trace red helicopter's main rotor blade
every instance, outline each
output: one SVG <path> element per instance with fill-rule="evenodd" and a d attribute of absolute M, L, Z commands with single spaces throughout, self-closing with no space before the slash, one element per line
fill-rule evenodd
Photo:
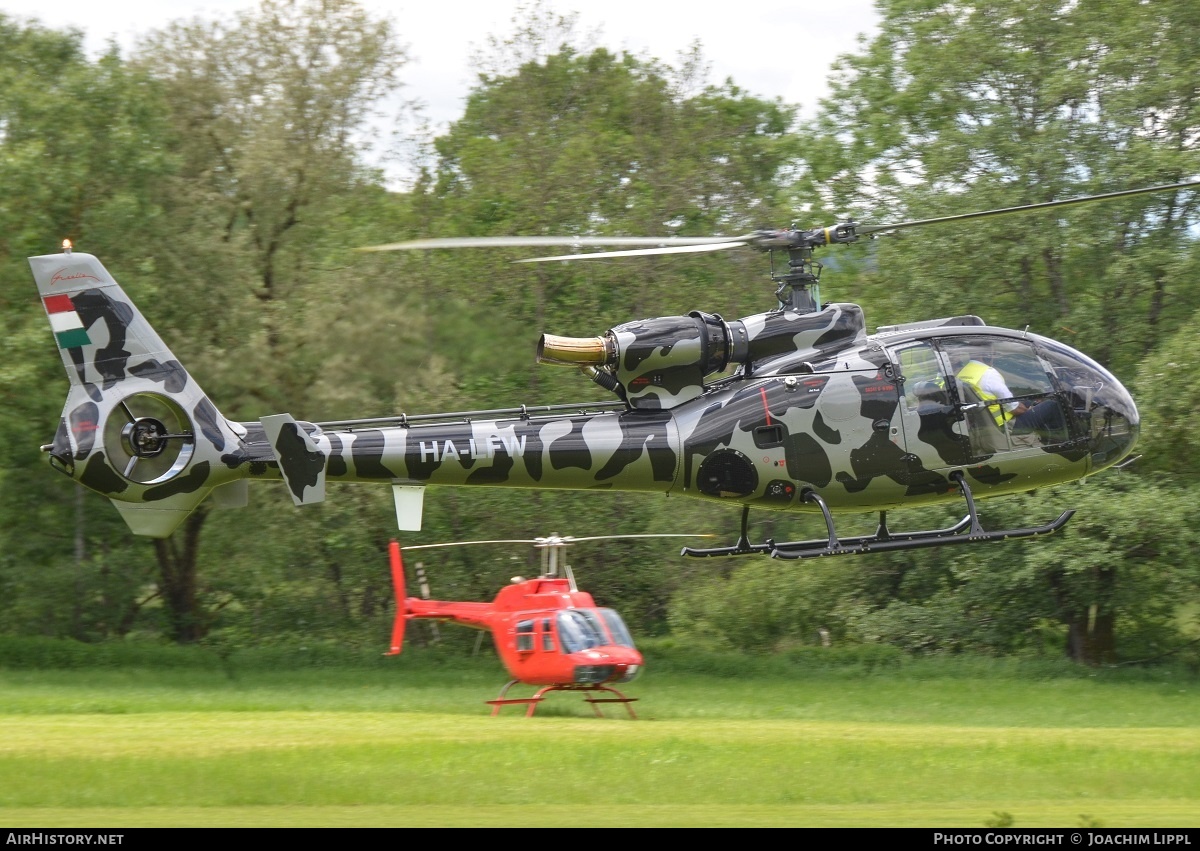
<path fill-rule="evenodd" d="M 709 533 L 688 534 L 684 533 L 645 533 L 643 534 L 633 534 L 611 535 L 584 537 L 560 536 L 551 536 L 532 539 L 505 539 L 452 542 L 407 546 L 400 548 L 405 551 L 434 548 L 489 544 L 520 543 L 543 545 L 558 543 L 624 538 L 681 537 L 716 537 Z"/>
<path fill-rule="evenodd" d="M 390 561 L 396 601 L 396 612 L 390 650 L 384 655 L 396 655 L 401 652 L 404 638 L 407 615 L 406 593 L 404 571 L 401 556 L 401 548 L 396 540 L 392 540 L 389 546 Z"/>
<path fill-rule="evenodd" d="M 534 539 L 501 539 L 497 540 L 487 540 L 452 542 L 408 546 L 401 548 L 406 551 L 422 549 L 485 544 L 518 543 L 537 543 L 538 541 Z"/>
<path fill-rule="evenodd" d="M 961 221 L 997 215 L 1051 208 L 1149 193 L 1200 186 L 1200 181 L 1186 182 L 1107 193 L 998 209 L 881 225 L 856 225 L 856 231 L 861 236 L 950 221 Z"/>

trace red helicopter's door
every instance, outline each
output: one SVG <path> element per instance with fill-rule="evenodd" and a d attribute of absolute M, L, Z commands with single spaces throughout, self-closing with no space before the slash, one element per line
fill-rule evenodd
<path fill-rule="evenodd" d="M 547 616 L 519 620 L 516 626 L 516 649 L 522 657 L 533 657 L 548 654 L 557 654 L 559 649 L 553 626 L 554 621 L 553 617 Z"/>

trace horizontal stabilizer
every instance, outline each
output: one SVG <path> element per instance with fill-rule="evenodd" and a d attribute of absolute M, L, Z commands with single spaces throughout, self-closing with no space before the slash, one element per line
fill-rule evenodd
<path fill-rule="evenodd" d="M 211 498 L 215 508 L 245 508 L 249 503 L 249 483 L 245 480 L 237 480 L 217 487 L 212 491 Z"/>
<path fill-rule="evenodd" d="M 323 502 L 325 497 L 326 469 L 326 457 L 308 434 L 290 414 L 278 414 L 260 418 L 261 422 L 281 472 L 296 506 Z"/>
<path fill-rule="evenodd" d="M 157 538 L 168 538 L 204 499 L 208 494 L 208 490 L 188 493 L 179 493 L 165 499 L 140 503 L 126 502 L 114 499 L 111 501 L 134 534 Z"/>

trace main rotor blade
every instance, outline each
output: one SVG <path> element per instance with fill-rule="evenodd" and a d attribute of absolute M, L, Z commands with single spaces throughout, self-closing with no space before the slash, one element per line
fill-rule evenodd
<path fill-rule="evenodd" d="M 484 540 L 441 543 L 422 545 L 407 546 L 400 548 L 405 551 L 423 549 L 486 544 L 521 543 L 533 544 L 538 542 L 534 539 L 499 539 L 497 540 Z"/>
<path fill-rule="evenodd" d="M 505 539 L 453 542 L 407 546 L 400 548 L 405 551 L 423 549 L 484 544 L 494 544 L 519 543 L 541 545 L 555 545 L 586 541 L 602 540 L 622 538 L 685 537 L 715 537 L 715 535 L 706 533 L 693 534 L 679 533 L 647 533 L 643 534 L 629 534 L 594 536 L 590 537 L 553 536 L 531 539 Z"/>
<path fill-rule="evenodd" d="M 1200 180 L 1194 181 L 1107 193 L 1005 208 L 881 225 L 856 225 L 857 235 L 864 236 L 885 231 L 891 231 L 937 223 L 953 221 L 962 221 L 990 216 L 1057 207 L 1149 193 L 1200 186 Z"/>
<path fill-rule="evenodd" d="M 744 246 L 750 243 L 744 239 L 739 241 L 717 242 L 709 242 L 703 244 L 618 251 L 584 253 L 520 259 L 513 262 L 525 263 L 544 262 L 557 260 L 598 259 L 618 257 L 686 253 L 694 253 L 714 251 Z"/>
<path fill-rule="evenodd" d="M 372 246 L 360 247 L 354 250 L 363 252 L 455 248 L 578 246 L 652 246 L 709 244 L 739 238 L 714 236 L 704 237 L 593 237 L 547 236 L 501 237 L 456 237 L 423 239 Z"/>
<path fill-rule="evenodd" d="M 639 538 L 684 537 L 717 537 L 711 533 L 646 533 L 644 534 L 627 534 L 580 537 L 565 536 L 561 538 L 551 539 L 540 539 L 538 543 L 554 543 L 558 542 L 571 543 L 585 541 L 616 539 Z"/>

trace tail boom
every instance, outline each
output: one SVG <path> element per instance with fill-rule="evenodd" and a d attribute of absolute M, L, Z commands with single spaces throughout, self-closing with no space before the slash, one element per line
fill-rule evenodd
<path fill-rule="evenodd" d="M 29 261 L 69 382 L 68 394 L 53 442 L 43 446 L 55 468 L 115 503 L 135 534 L 166 538 L 215 490 L 220 505 L 244 505 L 246 480 L 283 480 L 297 506 L 322 501 L 327 482 L 379 482 L 394 485 L 401 528 L 401 497 L 426 485 L 468 485 L 558 489 L 668 492 L 678 478 L 682 458 L 678 427 L 667 412 L 599 410 L 533 415 L 525 409 L 472 412 L 398 419 L 317 424 L 296 421 L 288 414 L 269 415 L 257 422 L 237 423 L 224 417 L 96 257 L 67 250 L 60 254 L 31 257 Z M 419 501 L 405 511 L 419 520 Z"/>

